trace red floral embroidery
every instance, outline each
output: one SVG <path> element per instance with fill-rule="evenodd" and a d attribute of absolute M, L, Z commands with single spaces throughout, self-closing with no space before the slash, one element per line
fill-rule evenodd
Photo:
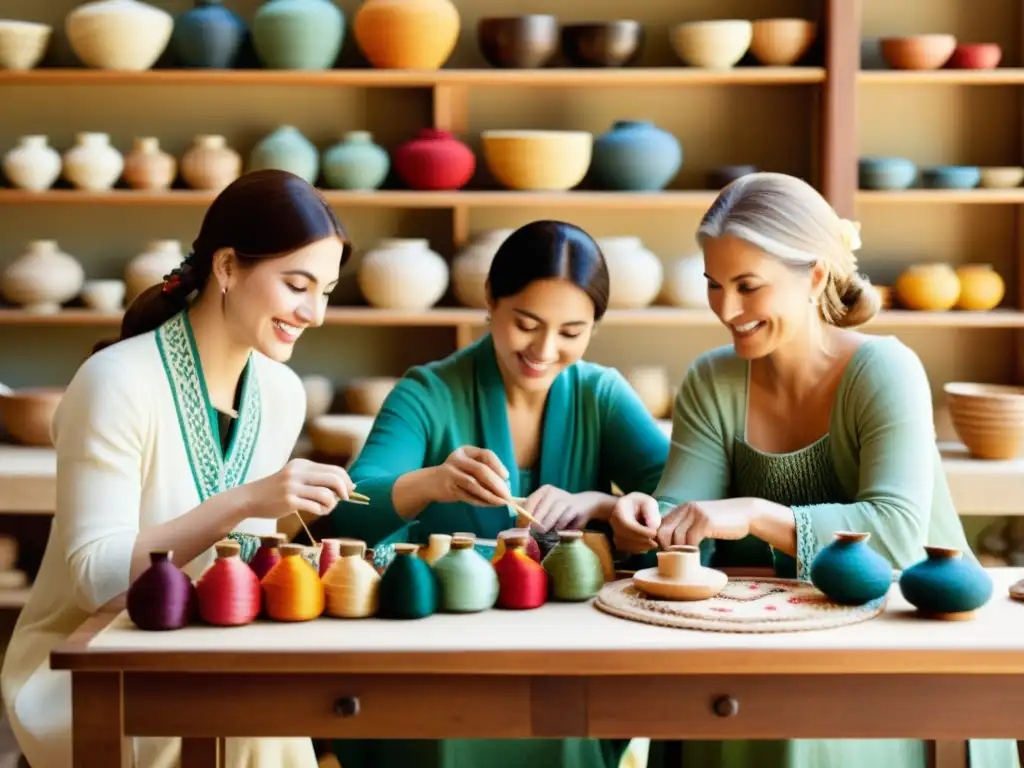
<path fill-rule="evenodd" d="M 709 610 L 721 613 L 728 613 L 732 612 L 732 608 L 718 607 L 713 607 Z"/>
<path fill-rule="evenodd" d="M 769 611 L 775 611 L 777 610 L 777 606 L 771 605 L 766 605 L 765 607 L 764 605 L 764 610 Z"/>

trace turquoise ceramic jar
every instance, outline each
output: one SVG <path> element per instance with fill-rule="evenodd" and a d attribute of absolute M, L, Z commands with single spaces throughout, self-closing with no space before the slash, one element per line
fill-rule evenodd
<path fill-rule="evenodd" d="M 264 66 L 271 69 L 319 70 L 332 68 L 342 47 L 346 27 L 344 13 L 330 0 L 268 0 L 258 10 L 254 18 L 252 28 L 253 44 L 258 57 Z"/>
<path fill-rule="evenodd" d="M 975 611 L 985 605 L 993 595 L 993 584 L 990 576 L 975 560 L 965 558 L 960 550 L 936 546 L 925 546 L 926 558 L 902 572 L 899 582 L 901 591 L 906 600 L 923 614 L 936 618 L 949 619 L 969 618 Z"/>
<path fill-rule="evenodd" d="M 276 169 L 288 171 L 314 185 L 319 175 L 319 151 L 295 126 L 284 125 L 259 141 L 253 149 L 250 158 L 250 170 Z"/>
<path fill-rule="evenodd" d="M 594 141 L 591 171 L 594 181 L 603 189 L 625 191 L 656 191 L 664 189 L 678 173 L 683 161 L 683 153 L 679 141 L 671 134 L 657 127 L 650 121 L 619 120 L 615 122 L 610 130 Z"/>
<path fill-rule="evenodd" d="M 836 532 L 834 540 L 818 553 L 811 564 L 810 577 L 811 583 L 834 602 L 846 605 L 862 605 L 887 595 L 893 581 L 893 570 L 889 561 L 871 548 L 868 544 L 870 533 L 862 532 Z"/>
<path fill-rule="evenodd" d="M 457 536 L 452 539 L 449 552 L 433 565 L 438 584 L 441 611 L 455 613 L 480 612 L 494 607 L 499 591 L 499 584 L 496 572 L 491 563 L 475 550 L 473 540 Z"/>
<path fill-rule="evenodd" d="M 326 186 L 335 189 L 358 190 L 373 190 L 378 188 L 384 183 L 390 168 L 390 158 L 386 150 L 374 143 L 372 134 L 367 131 L 350 131 L 345 134 L 342 141 L 327 150 L 323 158 L 323 174 Z"/>

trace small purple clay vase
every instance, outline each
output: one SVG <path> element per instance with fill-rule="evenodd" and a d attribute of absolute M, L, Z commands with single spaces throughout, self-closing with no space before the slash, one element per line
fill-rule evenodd
<path fill-rule="evenodd" d="M 127 611 L 130 619 L 140 629 L 148 631 L 165 631 L 179 629 L 187 625 L 197 614 L 198 603 L 195 588 L 190 578 L 171 561 L 171 551 L 155 551 L 150 553 L 151 565 L 130 587 L 127 594 Z"/>

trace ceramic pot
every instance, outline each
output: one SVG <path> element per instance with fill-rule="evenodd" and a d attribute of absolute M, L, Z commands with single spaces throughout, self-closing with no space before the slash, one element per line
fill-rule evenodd
<path fill-rule="evenodd" d="M 991 265 L 975 264 L 959 266 L 955 271 L 960 283 L 960 293 L 954 308 L 961 310 L 976 311 L 987 311 L 996 308 L 1002 300 L 1005 294 L 1005 284 L 1002 278 Z"/>
<path fill-rule="evenodd" d="M 654 254 L 645 248 L 638 237 L 627 236 L 602 238 L 596 240 L 606 260 L 610 281 L 609 309 L 639 309 L 649 306 L 656 298 L 661 288 L 664 272 L 661 260 Z"/>
<path fill-rule="evenodd" d="M 120 152 L 110 144 L 110 137 L 107 133 L 85 132 L 77 134 L 75 146 L 64 154 L 62 164 L 63 175 L 75 188 L 91 191 L 103 191 L 111 189 L 121 176 L 124 166 L 124 159 Z"/>
<path fill-rule="evenodd" d="M 129 304 L 140 294 L 149 288 L 163 281 L 164 277 L 181 264 L 185 257 L 180 240 L 152 240 L 143 252 L 131 260 L 126 267 L 124 277 L 126 285 L 126 299 Z"/>
<path fill-rule="evenodd" d="M 960 550 L 936 546 L 925 546 L 926 558 L 903 571 L 898 584 L 905 599 L 923 614 L 937 619 L 968 619 L 989 601 L 993 593 L 993 583 L 990 576 L 978 563 L 964 557 Z"/>
<path fill-rule="evenodd" d="M 59 312 L 62 304 L 76 297 L 84 284 L 84 270 L 76 259 L 60 250 L 55 240 L 36 240 L 30 242 L 26 252 L 12 262 L 4 271 L 0 283 L 4 297 L 12 303 L 22 306 L 25 311 L 40 314 L 53 314 Z"/>
<path fill-rule="evenodd" d="M 65 22 L 65 29 L 70 47 L 86 66 L 110 70 L 141 71 L 150 69 L 164 52 L 171 38 L 174 24 L 173 17 L 164 10 L 136 0 L 97 0 L 82 4 L 69 13 Z"/>
<path fill-rule="evenodd" d="M 193 144 L 181 158 L 181 173 L 186 184 L 193 189 L 219 192 L 240 176 L 242 169 L 242 160 L 239 153 L 227 146 L 225 137 L 220 135 L 200 135 L 195 137 Z"/>
<path fill-rule="evenodd" d="M 327 187 L 335 189 L 360 190 L 377 190 L 384 182 L 390 169 L 390 158 L 386 150 L 374 143 L 372 133 L 368 131 L 349 131 L 344 136 L 343 140 L 327 150 L 323 157 L 323 175 Z"/>
<path fill-rule="evenodd" d="M 450 551 L 433 564 L 434 572 L 438 582 L 440 610 L 449 613 L 469 613 L 485 611 L 493 607 L 497 599 L 499 588 L 497 576 L 491 563 L 474 548 L 474 540 L 454 536 L 450 543 Z"/>
<path fill-rule="evenodd" d="M 171 40 L 171 47 L 180 63 L 185 67 L 200 68 L 229 69 L 236 66 L 247 31 L 247 27 L 239 15 L 223 6 L 220 0 L 195 0 L 194 8 L 177 17 Z"/>
<path fill-rule="evenodd" d="M 871 533 L 837 532 L 832 542 L 818 552 L 811 564 L 810 573 L 811 583 L 833 601 L 845 605 L 862 605 L 882 597 L 888 593 L 893 580 L 893 568 L 889 561 L 871 548 L 867 543 Z"/>
<path fill-rule="evenodd" d="M 354 377 L 344 386 L 344 398 L 350 413 L 368 416 L 375 416 L 379 413 L 391 392 L 398 382 L 398 378 L 383 376 Z"/>
<path fill-rule="evenodd" d="M 577 530 L 563 530 L 558 532 L 559 541 L 542 560 L 542 565 L 549 575 L 550 596 L 553 600 L 571 602 L 583 601 L 594 597 L 604 584 L 604 572 L 599 558 L 583 541 L 582 532 Z"/>
<path fill-rule="evenodd" d="M 321 375 L 313 374 L 301 377 L 301 381 L 306 395 L 306 422 L 329 412 L 335 397 L 335 386 L 329 378 Z"/>
<path fill-rule="evenodd" d="M 612 129 L 596 139 L 594 143 L 591 169 L 595 182 L 601 187 L 608 190 L 635 191 L 658 191 L 664 189 L 677 174 L 682 164 L 683 156 L 681 145 L 673 135 L 657 127 L 651 121 L 618 120 L 613 124 Z"/>
<path fill-rule="evenodd" d="M 43 60 L 52 37 L 52 26 L 40 23 L 8 19 L 0 21 L 0 69 L 23 71 L 34 69 Z"/>
<path fill-rule="evenodd" d="M 637 588 L 652 597 L 672 600 L 691 601 L 708 599 L 718 594 L 728 582 L 728 576 L 724 572 L 701 565 L 700 548 L 692 545 L 672 545 L 668 550 L 657 552 L 657 567 L 636 571 L 632 580 Z"/>
<path fill-rule="evenodd" d="M 670 412 L 674 393 L 665 368 L 660 366 L 638 366 L 627 371 L 625 375 L 626 380 L 632 387 L 645 407 L 655 419 L 665 418 Z"/>
<path fill-rule="evenodd" d="M 254 147 L 250 156 L 249 171 L 271 169 L 285 170 L 298 176 L 313 185 L 319 177 L 319 151 L 296 127 L 289 125 L 283 125 L 259 141 Z"/>
<path fill-rule="evenodd" d="M 496 68 L 517 68 L 534 69 L 546 67 L 557 51 L 559 44 L 559 25 L 556 16 L 543 14 L 526 14 L 521 16 L 498 18 L 483 18 L 478 21 L 477 38 L 479 49 L 487 63 Z"/>
<path fill-rule="evenodd" d="M 100 312 L 112 313 L 122 309 L 126 290 L 126 286 L 123 280 L 115 279 L 89 280 L 84 283 L 80 293 L 83 304 L 90 309 Z"/>
<path fill-rule="evenodd" d="M 750 52 L 763 66 L 778 67 L 791 66 L 797 63 L 806 53 L 814 41 L 817 33 L 817 24 L 810 20 L 798 18 L 766 18 L 753 21 Z"/>
<path fill-rule="evenodd" d="M 979 185 L 981 178 L 981 169 L 976 166 L 937 166 L 930 168 L 926 168 L 921 171 L 921 182 L 923 188 L 936 189 L 973 189 Z"/>
<path fill-rule="evenodd" d="M 3 160 L 3 171 L 8 180 L 17 188 L 37 192 L 49 190 L 60 176 L 62 163 L 60 154 L 48 144 L 48 138 L 43 135 L 29 135 L 20 137 L 17 145 L 6 153 Z"/>
<path fill-rule="evenodd" d="M 353 29 L 358 46 L 370 64 L 375 68 L 433 70 L 441 68 L 454 50 L 460 32 L 460 16 L 454 4 L 448 0 L 365 0 L 355 15 Z"/>
<path fill-rule="evenodd" d="M 901 306 L 907 309 L 923 311 L 945 311 L 953 308 L 959 299 L 961 288 L 960 281 L 955 271 L 950 265 L 943 263 L 929 263 L 912 266 L 899 275 L 894 286 L 898 300 Z"/>
<path fill-rule="evenodd" d="M 452 262 L 452 282 L 454 295 L 461 304 L 468 307 L 483 309 L 487 308 L 486 283 L 494 256 L 501 245 L 514 230 L 510 229 L 497 229 L 482 234 L 456 255 Z"/>
<path fill-rule="evenodd" d="M 177 175 L 177 162 L 173 156 L 160 150 L 159 139 L 153 137 L 137 138 L 133 144 L 133 150 L 126 156 L 123 175 L 126 183 L 132 188 L 142 190 L 164 190 L 169 189 Z"/>
<path fill-rule="evenodd" d="M 0 419 L 7 433 L 18 443 L 23 445 L 52 448 L 51 428 L 54 415 L 63 397 L 64 390 L 59 388 L 28 388 L 11 390 L 0 384 Z"/>
<path fill-rule="evenodd" d="M 425 128 L 420 130 L 416 138 L 400 146 L 394 154 L 395 170 L 406 185 L 413 189 L 438 191 L 460 189 L 470 181 L 476 168 L 476 159 L 471 149 L 447 131 Z"/>
<path fill-rule="evenodd" d="M 704 261 L 702 253 L 671 261 L 666 267 L 661 291 L 659 295 L 661 300 L 672 306 L 690 309 L 709 309 L 707 281 L 704 275 Z"/>
<path fill-rule="evenodd" d="M 914 182 L 918 174 L 917 164 L 906 158 L 890 157 L 861 157 L 858 162 L 858 185 L 861 190 L 900 190 L 909 188 Z"/>
<path fill-rule="evenodd" d="M 268 69 L 322 70 L 332 68 L 342 47 L 346 29 L 344 13 L 330 0 L 268 0 L 257 11 L 252 24 L 252 34 L 255 51 L 262 64 Z"/>
<path fill-rule="evenodd" d="M 449 273 L 447 262 L 438 254 L 430 249 L 426 239 L 410 238 L 392 238 L 379 241 L 378 245 L 364 255 L 357 272 L 357 283 L 366 300 L 373 306 L 382 309 L 423 310 L 430 308 L 440 300 L 448 287 Z"/>

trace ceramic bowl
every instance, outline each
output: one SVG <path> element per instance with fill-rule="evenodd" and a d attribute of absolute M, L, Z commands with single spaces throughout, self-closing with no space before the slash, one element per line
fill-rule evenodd
<path fill-rule="evenodd" d="M 727 19 L 691 22 L 679 24 L 672 28 L 670 34 L 670 43 L 677 56 L 688 66 L 711 69 L 730 69 L 739 62 L 751 46 L 753 34 L 753 25 L 751 21 L 740 19 Z"/>
<path fill-rule="evenodd" d="M 582 131 L 548 130 L 492 130 L 481 133 L 484 157 L 490 172 L 501 185 L 511 190 L 541 190 L 562 191 L 572 189 L 584 179 L 591 163 L 593 144 L 593 134 Z"/>
<path fill-rule="evenodd" d="M 557 52 L 559 45 L 559 25 L 556 16 L 541 14 L 527 14 L 522 16 L 481 18 L 478 24 L 478 44 L 483 57 L 493 68 L 541 68 L 547 65 Z"/>
<path fill-rule="evenodd" d="M 758 168 L 753 165 L 746 164 L 744 165 L 728 165 L 715 167 L 708 173 L 708 188 L 714 190 L 722 189 L 737 179 L 750 174 L 758 172 Z"/>
<path fill-rule="evenodd" d="M 347 406 L 352 413 L 361 415 L 374 416 L 379 412 L 385 400 L 399 380 L 393 377 L 363 377 L 350 381 L 344 391 Z"/>
<path fill-rule="evenodd" d="M 1024 180 L 1024 167 L 1016 166 L 1009 167 L 980 167 L 980 187 L 993 189 L 1005 189 L 1019 187 Z"/>
<path fill-rule="evenodd" d="M 864 157 L 859 160 L 858 166 L 859 176 L 859 188 L 867 190 L 901 190 L 906 189 L 913 185 L 917 175 L 917 169 L 915 164 L 907 158 L 889 157 Z"/>
<path fill-rule="evenodd" d="M 44 57 L 52 35 L 52 27 L 46 24 L 13 20 L 0 20 L 0 69 L 11 70 L 30 70 L 36 67 Z"/>
<path fill-rule="evenodd" d="M 981 175 L 980 169 L 976 166 L 937 166 L 935 167 L 922 169 L 921 176 L 922 187 L 932 189 L 974 189 L 980 181 Z"/>
<path fill-rule="evenodd" d="M 1024 440 L 1024 387 L 966 382 L 951 382 L 944 385 L 949 416 L 957 434 L 972 456 L 980 459 L 1007 460 L 1019 457 Z"/>
<path fill-rule="evenodd" d="M 562 53 L 571 66 L 582 67 L 619 67 L 629 65 L 638 58 L 643 46 L 645 36 L 643 26 L 639 21 L 622 19 L 597 22 L 567 24 L 562 27 L 561 34 Z"/>
<path fill-rule="evenodd" d="M 903 70 L 933 70 L 942 67 L 952 55 L 957 43 L 955 36 L 947 34 L 927 34 L 918 36 L 883 38 L 880 41 L 881 55 L 891 68 Z"/>
<path fill-rule="evenodd" d="M 344 460 L 348 466 L 358 456 L 372 428 L 375 419 L 371 416 L 348 414 L 325 414 L 309 420 L 307 428 L 310 441 L 315 452 L 321 456 Z"/>
<path fill-rule="evenodd" d="M 64 393 L 63 388 L 26 388 L 13 390 L 0 396 L 0 419 L 9 434 L 15 441 L 24 445 L 44 447 L 52 447 L 50 429 L 53 417 Z"/>
<path fill-rule="evenodd" d="M 125 281 L 117 279 L 107 279 L 105 280 L 91 280 L 84 283 L 80 296 L 86 307 L 101 312 L 115 312 L 122 309 L 126 291 Z"/>
<path fill-rule="evenodd" d="M 997 43 L 959 43 L 945 65 L 946 68 L 967 69 L 992 69 L 998 66 L 1002 57 L 1002 49 Z"/>
<path fill-rule="evenodd" d="M 750 53 L 764 66 L 792 66 L 809 50 L 817 34 L 817 25 L 809 20 L 797 18 L 769 18 L 754 21 L 752 25 L 752 38 L 750 44 Z"/>

